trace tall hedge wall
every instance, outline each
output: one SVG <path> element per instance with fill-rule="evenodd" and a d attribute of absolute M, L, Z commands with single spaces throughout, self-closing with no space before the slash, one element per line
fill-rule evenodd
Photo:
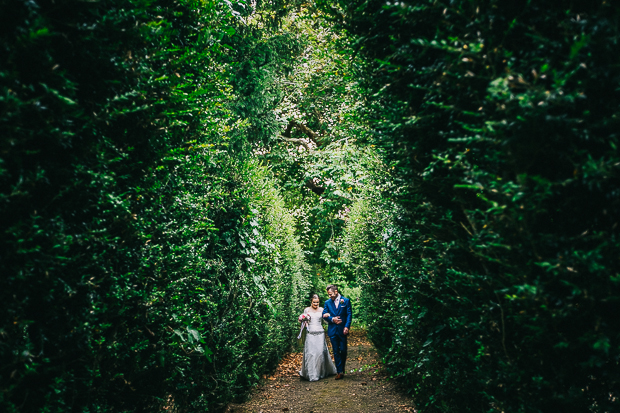
<path fill-rule="evenodd" d="M 349 221 L 349 239 L 365 245 L 350 251 L 353 260 L 367 260 L 370 270 L 359 269 L 371 323 L 371 335 L 395 375 L 407 383 L 423 412 L 608 412 L 620 410 L 620 260 L 620 167 L 619 140 L 620 68 L 617 51 L 620 32 L 620 5 L 606 1 L 373 1 L 323 2 L 324 9 L 352 36 L 351 46 L 369 62 L 366 82 L 375 133 L 369 142 L 380 146 L 393 168 L 394 188 L 357 220 Z M 396 202 L 401 208 L 393 210 L 390 202 Z M 363 224 L 373 231 L 362 232 Z"/>
<path fill-rule="evenodd" d="M 250 159 L 252 144 L 266 140 L 279 125 L 271 112 L 280 98 L 274 79 L 286 72 L 299 48 L 297 40 L 277 30 L 281 4 L 275 2 L 254 8 L 244 2 L 109 0 L 94 1 L 9 1 L 0 12 L 0 354 L 0 410 L 8 412 L 125 411 L 153 411 L 164 405 L 180 410 L 217 411 L 233 398 L 243 394 L 289 345 L 295 328 L 282 314 L 290 307 L 300 308 L 307 292 L 306 265 L 292 230 L 294 225 L 266 169 Z"/>

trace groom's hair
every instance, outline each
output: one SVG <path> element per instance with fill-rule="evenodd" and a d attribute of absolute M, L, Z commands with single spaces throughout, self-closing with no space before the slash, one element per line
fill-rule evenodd
<path fill-rule="evenodd" d="M 337 292 L 338 291 L 338 287 L 335 285 L 329 285 L 326 287 L 326 291 L 333 290 Z"/>

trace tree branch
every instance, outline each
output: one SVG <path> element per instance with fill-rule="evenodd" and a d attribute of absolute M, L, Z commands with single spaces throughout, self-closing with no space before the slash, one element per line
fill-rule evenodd
<path fill-rule="evenodd" d="M 316 184 L 313 179 L 308 179 L 305 184 L 305 186 L 309 188 L 311 191 L 320 196 L 325 190 L 325 188 L 317 185 Z"/>
<path fill-rule="evenodd" d="M 283 135 L 282 134 L 281 139 L 286 142 L 296 143 L 301 145 L 305 147 L 307 151 L 311 152 L 311 147 L 309 146 L 307 142 L 302 139 L 288 138 L 287 138 Z"/>
<path fill-rule="evenodd" d="M 317 146 L 318 146 L 317 138 L 317 134 L 308 127 L 293 120 L 291 120 L 287 126 L 284 132 L 281 136 L 284 141 L 303 145 L 309 152 L 311 149 L 310 145 L 302 139 L 296 139 L 291 137 L 293 127 L 295 127 L 303 133 Z"/>
<path fill-rule="evenodd" d="M 313 149 L 311 147 L 306 140 L 293 138 L 291 137 L 292 133 L 292 129 L 295 127 L 303 133 L 317 146 L 319 145 L 316 140 L 317 134 L 305 125 L 300 124 L 293 120 L 291 120 L 288 124 L 284 132 L 281 136 L 281 139 L 286 142 L 289 142 L 301 145 L 309 152 Z M 305 182 L 305 186 L 309 188 L 311 191 L 320 196 L 325 192 L 325 188 L 317 185 L 313 179 L 309 179 Z"/>
<path fill-rule="evenodd" d="M 318 142 L 316 140 L 316 133 L 314 132 L 306 126 L 301 124 L 295 123 L 297 122 L 292 121 L 293 124 L 305 134 L 318 146 Z"/>

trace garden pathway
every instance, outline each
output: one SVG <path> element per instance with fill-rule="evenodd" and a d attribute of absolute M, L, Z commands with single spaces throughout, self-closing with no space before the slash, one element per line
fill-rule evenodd
<path fill-rule="evenodd" d="M 252 393 L 248 401 L 242 404 L 229 405 L 227 412 L 232 413 L 270 413 L 275 412 L 308 413 L 332 413 L 336 411 L 340 413 L 416 412 L 413 402 L 381 369 L 376 351 L 367 339 L 363 330 L 353 329 L 349 341 L 349 354 L 347 364 L 348 371 L 343 380 L 334 380 L 334 376 L 315 382 L 309 382 L 300 378 L 297 372 L 301 368 L 302 352 L 291 352 L 284 357 L 272 376 L 264 376 L 260 384 Z"/>

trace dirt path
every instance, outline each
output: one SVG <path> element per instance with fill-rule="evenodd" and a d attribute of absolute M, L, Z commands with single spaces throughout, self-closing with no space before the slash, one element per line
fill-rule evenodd
<path fill-rule="evenodd" d="M 334 380 L 334 376 L 315 382 L 309 382 L 300 378 L 297 372 L 301 367 L 302 353 L 291 353 L 284 357 L 273 376 L 265 377 L 251 395 L 249 401 L 243 404 L 229 406 L 228 413 L 266 413 L 270 412 L 315 413 L 332 413 L 336 410 L 345 413 L 406 412 L 415 412 L 413 401 L 396 388 L 395 384 L 382 372 L 377 359 L 377 353 L 366 338 L 364 332 L 354 330 L 350 337 L 348 347 L 347 373 L 343 380 Z"/>

